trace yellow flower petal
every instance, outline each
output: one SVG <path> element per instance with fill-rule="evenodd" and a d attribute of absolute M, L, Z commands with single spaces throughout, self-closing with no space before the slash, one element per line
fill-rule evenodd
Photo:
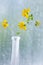
<path fill-rule="evenodd" d="M 5 28 L 7 28 L 9 25 L 6 19 L 4 19 L 2 23 L 2 26 Z"/>
<path fill-rule="evenodd" d="M 28 13 L 30 12 L 30 8 L 26 9 L 25 8 L 22 12 L 22 16 L 26 17 L 27 19 L 29 15 Z"/>
<path fill-rule="evenodd" d="M 19 24 L 18 25 L 21 30 L 26 30 L 26 24 L 23 22 L 19 22 Z"/>
<path fill-rule="evenodd" d="M 28 18 L 29 16 L 27 13 L 25 17 Z"/>
<path fill-rule="evenodd" d="M 5 20 L 4 18 L 3 22 L 7 22 L 6 18 Z"/>
<path fill-rule="evenodd" d="M 29 14 L 31 10 L 30 9 L 29 7 L 27 10 L 27 11 Z"/>
<path fill-rule="evenodd" d="M 27 30 L 26 26 L 22 29 Z"/>

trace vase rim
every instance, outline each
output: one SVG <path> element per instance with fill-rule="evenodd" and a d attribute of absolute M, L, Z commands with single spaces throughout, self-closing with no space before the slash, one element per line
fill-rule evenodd
<path fill-rule="evenodd" d="M 16 38 L 20 39 L 20 36 L 12 36 L 12 39 Z"/>

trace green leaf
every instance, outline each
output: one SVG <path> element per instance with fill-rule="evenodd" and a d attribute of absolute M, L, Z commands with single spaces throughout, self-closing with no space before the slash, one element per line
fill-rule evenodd
<path fill-rule="evenodd" d="M 40 26 L 40 21 L 36 21 L 35 24 L 35 26 Z"/>
<path fill-rule="evenodd" d="M 29 16 L 30 20 L 33 20 L 33 15 L 32 14 Z"/>
<path fill-rule="evenodd" d="M 33 21 L 33 15 L 32 14 L 28 17 L 27 22 L 28 24 L 32 19 Z"/>

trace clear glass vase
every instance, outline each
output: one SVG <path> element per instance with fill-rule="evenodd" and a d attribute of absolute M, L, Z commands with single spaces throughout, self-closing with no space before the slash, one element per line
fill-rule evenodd
<path fill-rule="evenodd" d="M 11 59 L 11 65 L 19 65 L 19 45 L 20 37 L 18 36 L 12 36 L 12 48 Z"/>

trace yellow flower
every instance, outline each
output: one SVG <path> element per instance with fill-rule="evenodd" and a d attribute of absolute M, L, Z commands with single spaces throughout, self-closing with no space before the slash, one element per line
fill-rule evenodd
<path fill-rule="evenodd" d="M 22 12 L 22 16 L 26 17 L 27 19 L 29 16 L 28 12 L 29 14 L 30 12 L 30 8 L 26 9 L 25 8 Z"/>
<path fill-rule="evenodd" d="M 26 29 L 26 24 L 23 22 L 19 22 L 19 24 L 18 25 L 21 30 L 26 30 L 27 28 Z"/>
<path fill-rule="evenodd" d="M 35 26 L 40 26 L 40 21 L 36 21 L 35 24 Z"/>
<path fill-rule="evenodd" d="M 2 26 L 5 28 L 7 28 L 9 24 L 8 23 L 6 19 L 4 19 L 2 23 Z"/>

